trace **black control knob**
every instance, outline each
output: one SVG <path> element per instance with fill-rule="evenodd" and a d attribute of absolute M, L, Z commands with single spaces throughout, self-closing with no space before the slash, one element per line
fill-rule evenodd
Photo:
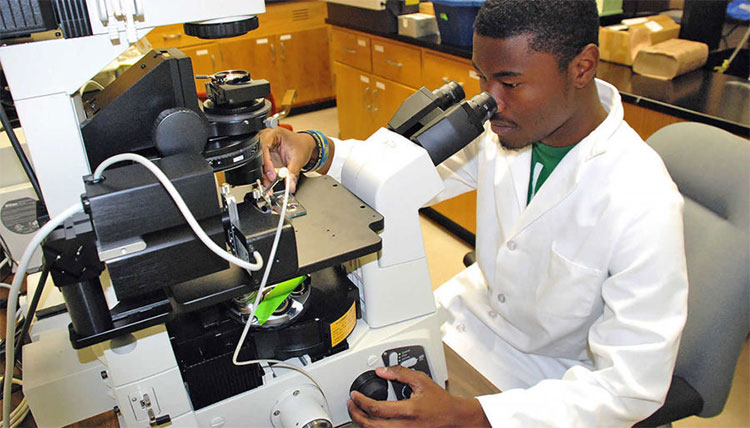
<path fill-rule="evenodd" d="M 382 378 L 378 377 L 374 370 L 365 372 L 358 376 L 350 387 L 350 392 L 355 390 L 374 400 L 382 401 L 388 399 L 388 381 Z"/>
<path fill-rule="evenodd" d="M 185 23 L 183 27 L 185 34 L 203 39 L 215 39 L 233 37 L 242 35 L 259 27 L 259 21 L 256 15 L 248 18 L 236 21 L 209 23 L 203 23 L 199 22 L 193 23 Z"/>
<path fill-rule="evenodd" d="M 176 107 L 162 111 L 155 120 L 152 132 L 152 139 L 157 149 L 163 156 L 167 156 L 182 153 L 200 153 L 205 146 L 209 136 L 209 125 L 205 119 L 193 110 L 183 107 Z"/>

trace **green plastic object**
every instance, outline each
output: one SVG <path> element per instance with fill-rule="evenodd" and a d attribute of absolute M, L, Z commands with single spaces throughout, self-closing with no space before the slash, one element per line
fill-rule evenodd
<path fill-rule="evenodd" d="M 278 283 L 265 297 L 259 304 L 254 316 L 257 318 L 259 325 L 263 325 L 273 313 L 289 295 L 293 291 L 306 279 L 305 275 Z"/>

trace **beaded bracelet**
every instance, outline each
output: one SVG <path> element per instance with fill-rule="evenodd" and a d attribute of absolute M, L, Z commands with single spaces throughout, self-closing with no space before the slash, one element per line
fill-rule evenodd
<path fill-rule="evenodd" d="M 321 132 L 314 130 L 299 131 L 301 132 L 312 136 L 316 143 L 317 153 L 316 157 L 310 159 L 310 161 L 302 168 L 302 172 L 316 171 L 322 168 L 327 163 L 330 152 L 330 143 L 326 136 Z"/>

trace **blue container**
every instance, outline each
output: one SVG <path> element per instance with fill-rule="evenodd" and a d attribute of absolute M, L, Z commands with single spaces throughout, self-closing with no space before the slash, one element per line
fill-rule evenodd
<path fill-rule="evenodd" d="M 473 23 L 480 8 L 483 4 L 485 0 L 432 0 L 434 8 L 442 43 L 460 46 L 471 46 L 473 43 Z"/>

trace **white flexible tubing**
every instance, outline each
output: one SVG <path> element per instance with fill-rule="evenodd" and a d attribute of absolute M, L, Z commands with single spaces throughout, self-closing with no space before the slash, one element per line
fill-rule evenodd
<path fill-rule="evenodd" d="M 280 176 L 285 177 L 285 189 L 283 203 L 278 225 L 270 253 L 268 258 L 268 262 L 258 290 L 255 301 L 233 355 L 233 364 L 239 366 L 253 364 L 256 360 L 245 361 L 243 362 L 238 361 L 239 353 L 248 333 L 257 308 L 260 301 L 263 296 L 263 292 L 265 288 L 275 256 L 282 229 L 289 197 L 289 193 L 291 177 L 286 168 L 282 168 L 277 172 Z"/>
<path fill-rule="evenodd" d="M 11 413 L 10 417 L 11 419 L 10 424 L 11 428 L 18 427 L 29 412 L 28 402 L 25 396 Z M 21 380 L 13 378 L 11 383 L 18 385 L 22 385 L 23 384 Z M 0 377 L 0 381 L 2 381 L 3 377 Z"/>
<path fill-rule="evenodd" d="M 285 217 L 288 202 L 291 177 L 286 168 L 282 168 L 277 172 L 280 176 L 285 177 L 285 189 L 283 203 L 279 221 L 277 229 L 268 259 L 269 261 L 264 272 L 259 289 L 258 289 L 255 301 L 233 355 L 233 364 L 239 366 L 254 364 L 274 363 L 274 368 L 281 368 L 296 371 L 311 380 L 314 385 L 321 393 L 329 410 L 330 405 L 323 389 L 313 376 L 303 369 L 289 365 L 281 360 L 267 359 L 261 359 L 242 361 L 238 361 L 239 353 L 248 333 L 257 309 L 259 302 L 263 295 L 277 249 Z"/>
<path fill-rule="evenodd" d="M 95 179 L 101 179 L 102 171 L 113 164 L 124 161 L 134 161 L 144 166 L 160 181 L 171 197 L 195 234 L 210 250 L 225 260 L 247 270 L 254 271 L 259 271 L 263 266 L 263 260 L 259 252 L 253 252 L 255 263 L 249 262 L 236 257 L 220 247 L 212 240 L 206 234 L 192 214 L 177 190 L 166 175 L 152 162 L 144 157 L 133 153 L 125 153 L 110 157 L 101 163 L 96 169 L 93 175 Z"/>
<path fill-rule="evenodd" d="M 17 270 L 8 295 L 6 313 L 15 313 L 18 300 L 18 295 L 24 278 L 32 257 L 36 249 L 52 231 L 73 215 L 83 211 L 83 205 L 79 202 L 66 209 L 39 229 L 33 237 L 25 249 Z M 4 428 L 9 428 L 11 408 L 11 393 L 14 364 L 15 328 L 15 321 L 14 317 L 6 317 L 5 368 L 3 391 L 3 418 L 2 423 Z"/>

